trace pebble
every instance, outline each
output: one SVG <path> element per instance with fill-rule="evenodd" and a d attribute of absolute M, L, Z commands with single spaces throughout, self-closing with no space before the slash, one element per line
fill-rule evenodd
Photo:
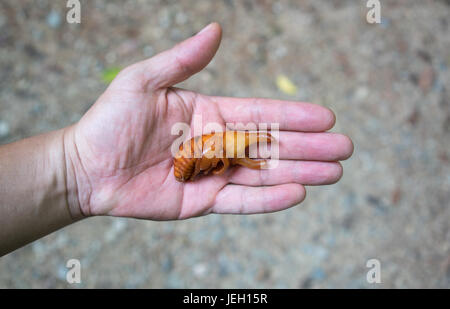
<path fill-rule="evenodd" d="M 277 60 L 282 58 L 287 55 L 289 50 L 288 49 L 285 45 L 278 45 L 274 50 L 272 54 L 271 52 L 269 57 L 274 60 Z"/>
<path fill-rule="evenodd" d="M 121 235 L 123 231 L 127 228 L 128 222 L 127 224 L 126 219 L 119 218 L 114 220 L 111 224 L 109 229 L 105 232 L 105 239 L 108 243 L 109 242 L 114 240 Z"/>
<path fill-rule="evenodd" d="M 158 23 L 161 28 L 166 29 L 171 25 L 171 18 L 169 10 L 165 9 L 159 13 L 159 18 Z"/>
<path fill-rule="evenodd" d="M 311 274 L 311 278 L 318 281 L 323 280 L 326 276 L 326 275 L 322 268 L 315 268 L 312 272 Z"/>
<path fill-rule="evenodd" d="M 329 254 L 328 250 L 324 247 L 311 244 L 304 244 L 303 247 L 303 252 L 308 255 L 314 258 L 315 260 L 320 261 L 326 259 L 329 255 Z"/>
<path fill-rule="evenodd" d="M 283 9 L 283 7 L 281 3 L 277 2 L 276 2 L 272 5 L 272 9 L 273 13 L 277 15 L 281 13 Z"/>
<path fill-rule="evenodd" d="M 164 272 L 169 273 L 173 268 L 174 264 L 173 259 L 171 255 L 168 255 L 164 261 L 162 263 L 162 268 Z"/>
<path fill-rule="evenodd" d="M 193 270 L 194 275 L 199 278 L 204 277 L 206 275 L 207 271 L 207 266 L 205 264 L 201 263 L 194 265 Z"/>
<path fill-rule="evenodd" d="M 151 57 L 153 56 L 155 52 L 153 47 L 149 45 L 148 45 L 143 48 L 143 53 L 145 57 Z"/>
<path fill-rule="evenodd" d="M 172 289 L 176 289 L 183 288 L 184 286 L 182 281 L 180 277 L 178 277 L 178 275 L 174 273 L 170 274 L 169 274 L 166 281 L 166 288 Z"/>
<path fill-rule="evenodd" d="M 57 28 L 61 25 L 61 17 L 59 13 L 57 11 L 53 10 L 47 15 L 46 20 L 47 24 L 52 28 L 56 29 Z"/>
<path fill-rule="evenodd" d="M 58 267 L 57 274 L 58 279 L 65 281 L 66 279 L 66 277 L 68 269 L 64 264 L 60 264 Z"/>
<path fill-rule="evenodd" d="M 10 128 L 8 123 L 4 121 L 0 120 L 0 137 L 6 137 L 10 132 Z"/>
<path fill-rule="evenodd" d="M 418 85 L 424 93 L 427 93 L 430 89 L 433 84 L 434 79 L 435 75 L 433 68 L 431 66 L 427 66 L 421 73 L 419 77 L 418 84 Z"/>
<path fill-rule="evenodd" d="M 0 27 L 4 26 L 6 24 L 7 20 L 5 15 L 1 14 L 0 17 Z"/>
<path fill-rule="evenodd" d="M 357 101 L 361 101 L 365 99 L 366 99 L 369 94 L 369 90 L 365 87 L 358 87 L 355 92 L 354 95 L 355 100 Z"/>
<path fill-rule="evenodd" d="M 186 23 L 188 20 L 188 18 L 186 14 L 182 12 L 178 12 L 175 17 L 175 21 L 178 25 L 182 25 L 186 24 Z"/>

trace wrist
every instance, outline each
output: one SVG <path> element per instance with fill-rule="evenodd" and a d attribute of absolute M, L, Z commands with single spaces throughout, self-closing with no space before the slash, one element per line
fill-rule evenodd
<path fill-rule="evenodd" d="M 90 193 L 91 192 L 89 180 L 81 162 L 80 156 L 76 142 L 74 126 L 71 126 L 66 128 L 62 129 L 62 138 L 63 160 L 65 176 L 65 180 L 67 204 L 71 217 L 75 220 L 78 220 L 91 215 L 89 207 Z"/>
<path fill-rule="evenodd" d="M 63 129 L 51 132 L 45 135 L 46 140 L 43 157 L 43 169 L 42 173 L 46 182 L 45 186 L 52 197 L 51 199 L 68 213 L 72 222 L 78 221 L 84 217 L 80 207 L 78 195 L 78 185 L 76 179 L 76 175 L 69 155 L 71 139 L 69 133 L 72 127 L 68 127 Z"/>

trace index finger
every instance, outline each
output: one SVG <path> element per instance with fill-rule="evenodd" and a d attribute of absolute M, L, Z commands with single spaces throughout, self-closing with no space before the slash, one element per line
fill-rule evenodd
<path fill-rule="evenodd" d="M 289 131 L 316 132 L 322 132 L 331 129 L 335 123 L 335 114 L 329 109 L 320 105 L 302 102 L 277 100 L 257 98 L 240 98 L 218 97 L 211 97 L 217 103 L 223 118 L 227 123 L 243 123 L 244 125 L 251 122 L 256 124 L 265 123 L 279 123 L 279 129 Z"/>

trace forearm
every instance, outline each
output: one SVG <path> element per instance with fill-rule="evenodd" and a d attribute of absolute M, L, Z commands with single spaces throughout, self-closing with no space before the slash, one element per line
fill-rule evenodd
<path fill-rule="evenodd" d="M 77 209 L 77 191 L 70 162 L 66 158 L 65 134 L 67 129 L 60 130 L 26 139 L 0 147 L 0 256 L 5 254 L 82 218 L 81 214 Z"/>

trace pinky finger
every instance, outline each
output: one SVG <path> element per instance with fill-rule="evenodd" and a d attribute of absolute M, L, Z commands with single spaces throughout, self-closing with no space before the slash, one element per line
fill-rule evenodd
<path fill-rule="evenodd" d="M 226 186 L 217 194 L 215 203 L 212 210 L 213 213 L 226 214 L 250 214 L 274 212 L 286 209 L 295 205 L 303 201 L 306 195 L 305 188 L 299 184 L 292 183 L 280 185 L 263 187 L 253 187 L 238 185 L 234 185 L 230 184 Z"/>

